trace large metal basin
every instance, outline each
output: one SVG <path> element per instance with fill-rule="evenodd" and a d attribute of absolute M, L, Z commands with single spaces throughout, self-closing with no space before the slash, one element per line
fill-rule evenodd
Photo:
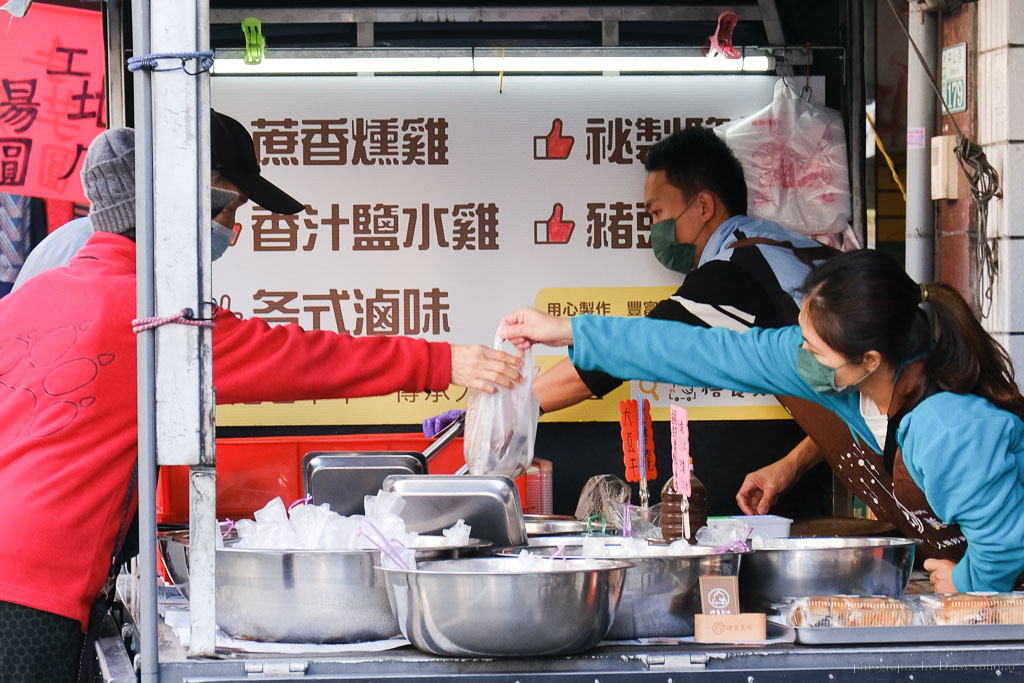
<path fill-rule="evenodd" d="M 188 534 L 188 530 L 182 531 L 162 532 L 157 535 L 160 558 L 174 586 L 186 601 L 189 597 Z"/>
<path fill-rule="evenodd" d="M 188 562 L 189 542 L 189 533 L 186 529 L 158 533 L 160 557 L 174 586 L 185 599 L 189 599 L 189 566 Z M 471 537 L 465 545 L 453 545 L 442 535 L 421 534 L 416 538 L 415 555 L 416 560 L 439 559 L 451 559 L 476 555 L 490 547 L 492 543 Z M 227 540 L 229 544 L 238 537 L 231 534 Z"/>
<path fill-rule="evenodd" d="M 694 614 L 701 612 L 699 581 L 700 576 L 738 576 L 741 558 L 748 554 L 732 552 L 715 555 L 709 546 L 704 554 L 688 556 L 615 556 L 635 565 L 627 572 L 614 622 L 606 637 L 610 640 L 621 640 L 652 637 L 681 637 L 694 635 Z M 549 556 L 557 550 L 557 546 L 531 546 L 527 552 Z M 566 545 L 563 552 L 567 557 L 582 556 L 582 545 Z M 510 549 L 502 554 L 517 554 L 521 549 Z"/>
<path fill-rule="evenodd" d="M 391 611 L 383 576 L 374 567 L 380 564 L 380 552 L 375 550 L 330 551 L 310 550 L 287 551 L 227 548 L 218 548 L 216 552 L 216 623 L 222 630 L 235 637 L 274 642 L 359 642 L 388 638 L 399 634 L 398 625 Z"/>
<path fill-rule="evenodd" d="M 515 572 L 520 563 L 515 558 L 495 557 L 420 562 L 417 570 L 379 569 L 387 578 L 388 595 L 402 632 L 417 648 L 432 654 L 466 656 L 530 656 L 571 654 L 591 648 L 603 639 L 611 626 L 629 564 L 623 561 L 580 559 L 547 562 L 537 571 Z"/>
<path fill-rule="evenodd" d="M 380 564 L 380 552 L 375 550 L 330 551 L 324 550 L 268 550 L 225 547 L 216 549 L 216 624 L 225 632 L 235 637 L 271 642 L 356 642 L 382 639 L 398 635 L 399 629 L 391 610 L 383 577 L 374 567 Z M 161 556 L 176 587 L 184 597 L 189 598 L 189 579 L 188 532 L 159 535 Z"/>
<path fill-rule="evenodd" d="M 784 598 L 843 594 L 852 595 L 875 595 L 898 597 L 904 595 L 914 560 L 916 541 L 896 538 L 800 538 L 796 539 L 765 539 L 765 547 L 757 549 L 745 557 L 740 574 L 741 607 L 747 611 L 766 611 Z"/>

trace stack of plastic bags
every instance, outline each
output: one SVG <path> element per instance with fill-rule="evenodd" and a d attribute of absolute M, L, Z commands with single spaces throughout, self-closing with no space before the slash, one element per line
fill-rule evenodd
<path fill-rule="evenodd" d="M 417 533 L 406 530 L 405 522 L 400 515 L 406 502 L 397 494 L 380 490 L 376 496 L 366 496 L 364 502 L 365 515 L 342 516 L 330 510 L 329 504 L 311 505 L 305 500 L 298 501 L 287 509 L 279 496 L 254 513 L 254 520 L 240 520 L 234 526 L 238 536 L 237 548 L 283 550 L 381 550 L 382 565 L 414 569 Z M 464 545 L 468 543 L 470 528 L 462 519 L 452 527 L 442 531 L 449 545 Z"/>

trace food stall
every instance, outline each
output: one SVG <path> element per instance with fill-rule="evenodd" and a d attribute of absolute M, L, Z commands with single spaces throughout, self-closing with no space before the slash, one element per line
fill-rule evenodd
<path fill-rule="evenodd" d="M 748 116 L 768 102 L 779 77 L 811 64 L 814 52 L 860 55 L 860 10 L 848 13 L 850 35 L 846 45 L 791 50 L 780 33 L 773 1 L 742 7 L 740 19 L 762 19 L 770 45 L 742 54 L 737 74 L 691 75 L 662 76 L 652 63 L 600 62 L 601 58 L 652 59 L 670 55 L 618 46 L 618 19 L 714 20 L 723 7 L 561 8 L 562 17 L 601 18 L 602 46 L 588 51 L 454 48 L 413 55 L 373 48 L 373 21 L 387 21 L 388 10 L 301 10 L 266 8 L 257 12 L 265 22 L 354 24 L 357 49 L 277 54 L 301 61 L 272 76 L 231 68 L 251 55 L 209 52 L 209 23 L 243 15 L 235 8 L 184 7 L 135 1 L 131 10 L 134 123 L 138 131 L 140 212 L 154 223 L 139 226 L 140 318 L 188 307 L 203 312 L 213 299 L 244 313 L 355 332 L 353 318 L 382 332 L 444 337 L 460 310 L 459 341 L 487 341 L 493 332 L 496 313 L 530 302 L 545 307 L 586 303 L 621 316 L 669 294 L 677 277 L 653 274 L 644 266 L 646 222 L 637 195 L 642 115 L 668 131 L 690 124 L 682 109 L 703 126 Z M 899 632 L 813 644 L 788 625 L 770 623 L 765 641 L 733 645 L 697 643 L 690 637 L 623 638 L 554 656 L 461 654 L 441 657 L 404 644 L 396 649 L 297 644 L 223 645 L 217 635 L 217 487 L 209 331 L 171 325 L 140 335 L 140 516 L 144 535 L 156 537 L 157 466 L 188 466 L 190 556 L 188 609 L 169 587 L 156 585 L 157 548 L 143 544 L 135 577 L 121 577 L 123 602 L 98 645 L 105 680 L 215 681 L 220 680 L 551 680 L 673 680 L 677 675 L 702 673 L 728 680 L 785 680 L 808 674 L 826 680 L 945 680 L 968 670 L 990 679 L 1012 674 L 1024 661 L 1013 632 L 981 632 L 987 643 L 920 636 L 921 642 L 900 642 Z M 227 256 L 214 287 L 204 232 L 174 230 L 173 220 L 209 214 L 206 173 L 182 174 L 177 168 L 209 169 L 205 110 L 211 106 L 251 124 L 266 170 L 294 170 L 289 182 L 310 190 L 306 215 L 291 225 L 253 211 L 244 218 L 252 233 L 251 249 Z M 283 411 L 300 415 L 302 425 L 410 423 L 458 404 L 456 395 L 424 405 L 402 396 L 350 407 L 333 405 L 246 406 L 217 409 L 217 423 L 241 428 L 277 424 Z M 352 129 L 394 119 L 409 143 L 358 158 L 356 148 L 326 151 L 295 142 L 314 139 L 317 133 L 295 129 L 297 121 L 337 119 L 339 108 L 351 118 Z M 516 58 L 591 58 L 591 78 L 605 79 L 598 102 L 591 81 L 561 75 L 523 76 L 512 61 Z M 372 169 L 368 183 L 418 188 L 400 197 L 337 198 L 331 193 Z M 494 259 L 500 243 L 505 256 L 551 274 L 544 287 L 522 285 Z M 853 231 L 863 233 L 860 154 L 851 154 Z M 763 397 L 740 397 L 747 403 L 704 403 L 705 410 L 779 411 Z M 419 68 L 391 63 L 401 75 L 378 79 L 390 60 L 427 57 L 434 76 L 413 76 Z M 859 59 L 849 59 L 851 109 L 863 108 Z M 543 16 L 545 9 L 495 10 L 490 21 L 522 21 Z M 365 242 L 338 262 L 339 227 L 344 225 Z M 479 21 L 486 9 L 435 11 L 435 20 Z M 108 35 L 124 37 L 123 7 L 108 3 Z M 339 64 L 316 66 L 316 60 L 381 59 L 347 66 L 344 88 L 335 87 Z M 821 103 L 831 82 L 806 70 L 806 88 Z M 304 276 L 291 280 L 275 272 L 282 251 Z M 453 597 L 435 610 L 472 622 Z M 357 286 L 338 292 L 332 278 L 342 268 Z M 850 128 L 850 148 L 864 147 L 859 116 Z M 654 91 L 672 92 L 638 113 L 635 105 Z M 395 10 L 393 15 L 421 22 L 424 10 Z M 433 272 L 424 281 L 421 252 L 427 252 Z M 582 177 L 589 189 L 582 193 L 565 179 Z M 545 189 L 533 198 L 523 176 Z M 640 280 L 643 291 L 611 291 Z M 180 60 L 183 68 L 163 70 L 165 59 Z M 247 117 L 255 97 L 261 115 Z M 665 414 L 673 400 L 663 386 Z M 906 560 L 886 565 L 910 571 Z M 658 387 L 641 387 L 657 400 Z M 616 77 L 633 69 L 645 76 Z"/>

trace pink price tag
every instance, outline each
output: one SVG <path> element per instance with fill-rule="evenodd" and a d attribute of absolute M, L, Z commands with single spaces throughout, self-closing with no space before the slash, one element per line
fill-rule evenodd
<path fill-rule="evenodd" d="M 671 424 L 672 468 L 675 491 L 689 499 L 691 493 L 690 479 L 691 475 L 689 434 L 688 427 L 688 414 L 687 409 L 674 405 L 670 409 Z"/>

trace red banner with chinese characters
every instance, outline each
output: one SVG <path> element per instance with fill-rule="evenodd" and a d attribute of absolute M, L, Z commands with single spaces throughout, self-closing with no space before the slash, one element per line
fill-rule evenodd
<path fill-rule="evenodd" d="M 106 128 L 104 46 L 101 12 L 35 3 L 24 18 L 15 18 L 0 12 L 0 192 L 38 197 L 85 201 L 80 175 L 86 149 L 94 137 Z"/>

